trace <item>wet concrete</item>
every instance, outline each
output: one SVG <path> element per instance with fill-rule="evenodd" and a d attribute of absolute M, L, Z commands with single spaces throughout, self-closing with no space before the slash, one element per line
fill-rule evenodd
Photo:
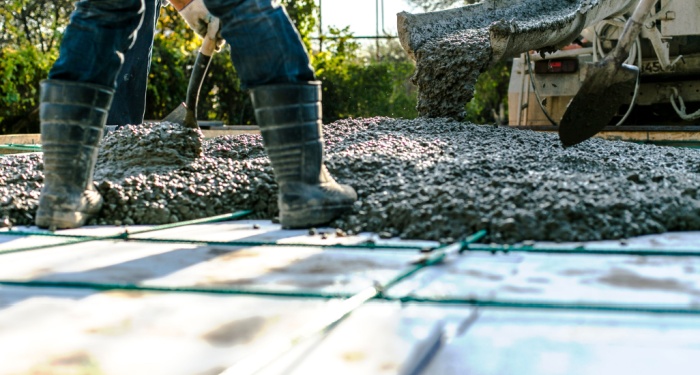
<path fill-rule="evenodd" d="M 430 42 L 422 49 L 416 52 L 416 70 L 410 81 L 418 87 L 417 104 L 417 110 L 422 116 L 435 117 L 451 117 L 460 119 L 465 117 L 465 106 L 473 97 L 478 76 L 489 64 L 491 53 L 488 33 L 485 29 L 467 31 Z"/>
<path fill-rule="evenodd" d="M 350 232 L 370 231 L 392 236 L 450 241 L 486 228 L 491 242 L 513 242 L 530 240 L 579 241 L 620 238 L 670 231 L 700 230 L 700 153 L 695 150 L 634 144 L 594 139 L 564 150 L 555 135 L 490 126 L 477 126 L 443 118 L 406 120 L 382 118 L 341 120 L 324 126 L 328 168 L 339 181 L 355 186 L 360 198 L 352 212 L 330 224 Z M 104 210 L 91 224 L 159 224 L 204 217 L 245 209 L 255 209 L 257 218 L 272 218 L 277 214 L 276 199 L 277 188 L 259 136 L 243 135 L 204 140 L 199 133 L 169 125 L 146 124 L 140 127 L 127 127 L 105 137 L 96 173 L 96 185 L 105 198 Z M 40 154 L 0 157 L 0 215 L 7 216 L 16 224 L 31 224 L 42 181 Z"/>
<path fill-rule="evenodd" d="M 7 225 L 33 223 L 41 188 L 43 185 L 42 158 L 40 154 L 8 155 L 0 158 L 0 222 L 4 222 L 3 227 Z"/>
<path fill-rule="evenodd" d="M 204 142 L 201 132 L 166 123 L 143 126 L 128 126 L 108 135 L 104 140 L 98 158 L 95 175 L 98 189 L 105 199 L 101 214 L 95 223 L 124 225 L 141 224 L 163 224 L 217 215 L 239 209 L 254 209 L 258 218 L 268 218 L 277 214 L 276 201 L 276 187 L 269 162 L 265 155 L 260 136 L 222 137 Z"/>
<path fill-rule="evenodd" d="M 591 0 L 487 0 L 482 3 L 451 10 L 424 15 L 399 14 L 399 32 L 402 44 L 409 54 L 416 62 L 416 70 L 411 80 L 418 86 L 418 111 L 422 116 L 464 118 L 465 105 L 472 99 L 477 78 L 490 64 L 532 49 L 553 51 L 573 41 L 579 34 L 586 23 L 595 21 L 582 14 L 599 5 L 599 1 Z M 596 9 L 601 12 L 613 12 L 611 4 L 603 4 L 604 10 Z"/>

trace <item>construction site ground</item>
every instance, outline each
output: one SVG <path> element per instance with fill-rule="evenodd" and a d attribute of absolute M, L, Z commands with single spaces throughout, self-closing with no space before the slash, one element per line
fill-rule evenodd
<path fill-rule="evenodd" d="M 544 226 L 586 236 L 655 229 L 632 212 L 649 213 L 648 207 L 662 207 L 655 220 L 693 228 L 697 216 L 696 151 L 595 140 L 575 149 L 561 150 L 552 135 L 440 120 L 400 120 L 377 118 L 343 121 L 326 126 L 330 170 L 363 191 L 364 209 L 337 223 L 381 228 L 388 222 L 412 217 L 415 232 L 436 233 L 449 227 L 457 233 L 441 241 L 402 240 L 393 232 L 340 231 L 339 226 L 309 230 L 286 230 L 248 210 L 162 225 L 103 225 L 53 232 L 18 225 L 0 230 L 0 374 L 407 374 L 621 374 L 694 373 L 694 363 L 700 351 L 700 232 L 679 231 L 641 236 L 620 235 L 608 241 L 497 241 L 492 229 L 507 235 L 528 227 L 534 235 Z M 126 168 L 102 169 L 100 173 L 116 181 L 135 163 L 147 166 L 174 154 L 160 154 L 164 140 L 189 153 L 191 136 L 169 126 L 145 125 L 124 131 L 121 138 L 107 138 L 101 159 Z M 234 172 L 268 181 L 259 137 L 246 133 L 204 142 L 206 156 L 186 160 L 166 173 L 186 172 L 203 161 L 228 173 L 233 158 L 243 165 Z M 532 187 L 558 184 L 522 207 L 543 212 L 534 222 L 494 215 L 470 232 L 458 220 L 473 220 L 465 214 L 470 201 L 492 200 L 493 209 L 508 213 L 501 204 L 536 193 L 514 191 L 538 169 L 543 175 Z M 33 202 L 41 179 L 38 154 L 5 157 L 4 172 L 20 200 L 3 197 L 3 206 L 32 211 L 16 202 Z M 136 202 L 155 201 L 141 187 L 158 186 L 158 180 L 126 180 L 124 191 Z M 590 203 L 543 207 L 542 202 L 562 197 L 597 201 L 586 217 L 571 215 Z M 130 209 L 146 218 L 158 206 L 130 206 L 115 199 L 114 214 Z M 407 212 L 398 196 L 384 202 L 385 192 L 415 191 Z M 208 185 L 215 186 L 229 177 L 197 168 Z M 234 191 L 230 198 L 244 203 L 252 190 Z M 267 189 L 261 202 L 274 206 L 275 189 Z M 36 146 L 6 145 L 20 152 L 37 151 Z M 137 151 L 130 144 L 150 152 L 108 161 Z M 459 202 L 450 201 L 466 191 L 475 193 Z M 424 200 L 436 188 L 448 193 Z M 597 189 L 613 180 L 608 194 Z M 383 205 L 397 207 L 387 216 Z"/>
<path fill-rule="evenodd" d="M 491 0 L 463 8 L 415 15 L 399 13 L 398 30 L 402 46 L 416 62 L 417 108 L 423 118 L 409 119 L 379 117 L 341 120 L 323 125 L 325 164 L 332 175 L 357 189 L 358 200 L 351 210 L 322 229 L 284 230 L 269 219 L 277 216 L 277 185 L 260 136 L 253 128 L 209 134 L 163 122 L 122 127 L 108 134 L 101 144 L 94 175 L 95 187 L 105 199 L 101 211 L 83 229 L 47 231 L 32 226 L 44 177 L 41 151 L 31 136 L 0 139 L 0 153 L 24 154 L 0 158 L 0 374 L 386 374 L 407 375 L 430 374 L 695 374 L 700 342 L 700 153 L 688 148 L 658 147 L 653 143 L 690 146 L 697 141 L 695 127 L 606 129 L 613 141 L 594 139 L 566 149 L 554 134 L 459 122 L 481 72 L 490 65 L 531 50 L 566 47 L 583 29 L 629 9 L 633 0 L 511 1 Z M 691 16 L 667 12 L 664 22 Z"/>
<path fill-rule="evenodd" d="M 577 243 L 527 243 L 516 246 L 478 244 L 484 233 L 477 233 L 460 242 L 444 245 L 428 241 L 383 240 L 371 233 L 340 237 L 334 229 L 284 230 L 269 221 L 234 219 L 246 214 L 242 212 L 175 225 L 122 227 L 107 226 L 50 232 L 31 227 L 5 228 L 0 234 L 0 374 L 249 374 L 620 374 L 693 373 L 700 348 L 700 232 L 670 233 L 616 241 Z"/>

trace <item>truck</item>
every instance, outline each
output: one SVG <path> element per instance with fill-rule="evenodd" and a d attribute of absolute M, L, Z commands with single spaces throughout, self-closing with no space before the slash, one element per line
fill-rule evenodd
<path fill-rule="evenodd" d="M 700 112 L 690 113 L 700 106 L 700 25 L 697 21 L 700 17 L 700 1 L 659 0 L 646 21 L 641 34 L 636 40 L 626 63 L 638 67 L 640 73 L 634 89 L 605 129 L 602 136 L 632 140 L 679 141 L 698 141 L 699 137 Z M 572 98 L 579 92 L 588 67 L 604 58 L 615 46 L 629 13 L 611 15 L 602 21 L 586 28 L 571 46 L 547 55 L 526 52 L 513 59 L 508 94 L 509 125 L 538 130 L 552 130 L 556 128 Z"/>

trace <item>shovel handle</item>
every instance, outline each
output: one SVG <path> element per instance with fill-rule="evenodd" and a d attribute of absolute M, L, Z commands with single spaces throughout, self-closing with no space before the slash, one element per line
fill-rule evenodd
<path fill-rule="evenodd" d="M 617 45 L 613 52 L 613 56 L 616 63 L 620 64 L 628 58 L 633 43 L 640 33 L 645 19 L 650 12 L 652 7 L 656 4 L 657 0 L 640 0 L 632 15 L 626 23 Z"/>
<path fill-rule="evenodd" d="M 204 37 L 203 40 L 202 45 L 200 49 L 200 53 L 205 54 L 203 55 L 207 56 L 211 57 L 216 50 L 216 42 L 212 39 L 208 37 Z"/>
<path fill-rule="evenodd" d="M 200 91 L 214 52 L 216 47 L 215 43 L 212 39 L 204 37 L 203 43 L 197 56 L 195 62 L 188 86 L 186 98 L 186 106 L 191 113 L 196 122 L 197 107 Z"/>

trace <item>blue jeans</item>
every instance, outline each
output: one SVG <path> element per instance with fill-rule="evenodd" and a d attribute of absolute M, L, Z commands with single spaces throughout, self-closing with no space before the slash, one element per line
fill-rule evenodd
<path fill-rule="evenodd" d="M 117 77 L 117 85 L 107 122 L 108 125 L 116 125 L 139 124 L 143 123 L 146 104 L 146 93 L 151 61 L 154 36 L 161 5 L 161 0 L 145 0 L 145 9 L 144 18 L 133 47 L 125 53 L 123 65 Z"/>
<path fill-rule="evenodd" d="M 133 44 L 145 13 L 144 0 L 81 0 L 76 4 L 76 8 L 70 17 L 70 23 L 66 29 L 60 49 L 58 58 L 49 73 L 49 79 L 55 79 L 91 83 L 116 88 L 116 77 L 123 63 L 123 55 Z"/>
<path fill-rule="evenodd" d="M 272 4 L 272 0 L 204 0 L 212 14 L 220 18 L 222 22 L 221 34 L 231 46 L 231 57 L 244 89 L 267 84 L 310 81 L 315 79 L 308 57 L 300 38 L 283 8 Z M 132 47 L 145 13 L 144 0 L 81 0 L 77 4 L 65 33 L 58 59 L 49 73 L 49 78 L 98 84 L 115 88 L 117 84 L 117 76 L 122 65 L 122 55 Z"/>

